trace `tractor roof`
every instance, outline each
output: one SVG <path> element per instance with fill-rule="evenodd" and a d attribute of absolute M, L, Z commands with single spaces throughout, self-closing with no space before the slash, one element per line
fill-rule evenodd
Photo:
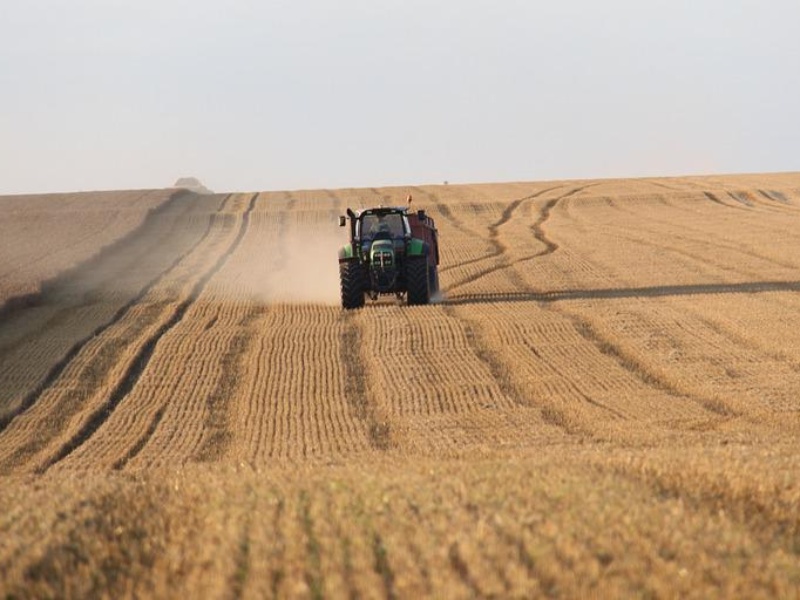
<path fill-rule="evenodd" d="M 364 215 L 374 214 L 377 215 L 396 214 L 394 213 L 404 214 L 408 214 L 408 207 L 401 206 L 389 207 L 380 206 L 361 210 L 355 212 L 356 217 L 360 217 Z"/>

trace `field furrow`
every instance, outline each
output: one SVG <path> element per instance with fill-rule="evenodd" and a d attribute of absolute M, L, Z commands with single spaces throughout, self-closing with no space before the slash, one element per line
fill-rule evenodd
<path fill-rule="evenodd" d="M 440 306 L 409 309 L 385 307 L 362 311 L 358 318 L 363 328 L 363 345 L 362 358 L 367 376 L 366 388 L 377 405 L 376 411 L 387 419 L 391 447 L 410 452 L 441 455 L 455 453 L 482 446 L 544 443 L 559 435 L 544 423 L 541 415 L 507 383 L 504 373 L 497 372 L 494 363 L 476 348 L 472 330 Z"/>
<path fill-rule="evenodd" d="M 196 403 L 209 410 L 207 403 L 218 377 L 231 376 L 219 364 L 226 365 L 218 358 L 234 352 L 238 332 L 231 327 L 226 330 L 227 336 L 217 336 L 192 312 L 209 283 L 236 251 L 247 233 L 250 216 L 258 196 L 253 194 L 233 226 L 220 228 L 227 233 L 208 265 L 200 268 L 184 298 L 161 324 L 144 342 L 133 356 L 126 372 L 118 381 L 108 397 L 94 411 L 79 430 L 43 466 L 48 467 L 68 457 L 77 464 L 99 458 L 118 468 L 141 455 L 141 450 L 134 453 L 131 449 L 164 437 L 173 443 L 160 447 L 159 457 L 168 463 L 180 462 L 203 442 L 203 427 L 194 426 L 198 420 L 202 423 L 203 410 L 196 410 Z M 205 364 L 192 361 L 176 363 L 171 359 L 175 356 L 187 356 L 190 360 L 196 351 L 206 358 Z M 224 307 L 214 307 L 231 317 L 232 324 L 244 317 L 235 310 L 224 312 Z M 200 347 L 195 346 L 198 336 L 192 335 L 199 324 L 208 336 L 199 339 Z M 149 385 L 153 379 L 167 382 L 167 386 Z M 173 398 L 194 400 L 189 403 L 168 402 Z M 87 447 L 86 443 L 101 429 L 100 436 Z M 242 201 L 237 199 L 233 204 L 234 211 Z M 117 407 L 124 403 L 122 413 L 117 413 Z M 147 432 L 153 432 L 148 441 Z"/>
<path fill-rule="evenodd" d="M 720 307 L 749 303 L 755 309 L 742 314 L 762 315 L 764 310 L 788 311 L 785 318 L 791 321 L 797 305 L 791 275 L 781 264 L 756 262 L 759 257 L 726 252 L 725 248 L 702 239 L 714 239 L 706 234 L 696 240 L 680 239 L 685 228 L 670 232 L 666 223 L 655 236 L 634 235 L 612 231 L 607 234 L 617 242 L 615 253 L 604 253 L 591 259 L 597 272 L 606 274 L 608 295 L 599 290 L 583 299 L 577 294 L 572 296 L 580 301 L 553 307 L 598 325 L 593 330 L 606 329 L 601 344 L 611 340 L 616 344 L 631 336 L 637 337 L 636 347 L 629 347 L 620 353 L 634 358 L 651 373 L 670 387 L 699 398 L 708 406 L 715 406 L 722 413 L 764 416 L 772 410 L 781 411 L 791 410 L 792 402 L 786 401 L 796 393 L 798 383 L 796 359 L 778 351 L 767 337 L 758 340 L 758 324 L 746 333 L 737 333 L 727 322 L 730 311 Z M 661 287 L 627 287 L 649 276 L 675 283 Z M 769 397 L 762 394 L 766 382 L 759 381 L 760 373 L 770 373 L 774 383 Z M 614 285 L 619 289 L 614 305 L 600 306 L 589 299 L 614 298 Z M 575 252 L 580 243 L 565 229 L 561 229 Z M 633 330 L 631 320 L 646 318 L 650 323 Z M 648 263 L 624 265 L 637 256 L 647 257 Z M 685 260 L 677 261 L 669 254 L 675 249 Z M 694 295 L 705 297 L 704 303 L 691 300 Z M 794 335 L 792 328 L 787 328 L 784 335 Z M 659 253 L 648 250 L 651 246 L 659 247 Z M 614 310 L 615 318 L 608 317 L 608 310 Z"/>
<path fill-rule="evenodd" d="M 337 310 L 314 307 L 273 305 L 257 323 L 258 331 L 252 361 L 248 363 L 243 383 L 242 405 L 238 408 L 237 430 L 244 433 L 237 436 L 235 453 L 240 459 L 259 464 L 276 459 L 295 459 L 329 455 L 336 456 L 360 452 L 370 447 L 369 419 L 347 388 L 344 376 L 347 370 L 339 361 L 342 351 L 339 345 L 346 337 L 339 329 L 348 325 L 340 323 Z"/>
<path fill-rule="evenodd" d="M 185 202 L 192 195 L 180 190 L 144 190 L 140 191 L 104 192 L 0 197 L 0 210 L 4 216 L 0 224 L 0 320 L 22 308 L 41 302 L 42 287 L 61 281 L 77 266 L 101 257 L 108 248 L 125 244 L 138 235 L 139 230 L 159 216 L 167 216 L 174 209 L 173 205 Z"/>
<path fill-rule="evenodd" d="M 120 313 L 108 325 L 87 340 L 56 375 L 55 380 L 30 402 L 28 409 L 17 415 L 3 433 L 5 441 L 0 457 L 3 464 L 29 462 L 42 469 L 64 458 L 94 433 L 120 401 L 125 397 L 138 379 L 161 336 L 179 321 L 204 283 L 197 273 L 210 274 L 201 266 L 204 261 L 219 261 L 219 249 L 231 229 L 231 222 L 223 214 L 219 226 L 206 230 L 209 235 L 202 235 L 198 244 L 194 244 L 151 284 L 146 285 L 142 298 Z"/>
<path fill-rule="evenodd" d="M 212 222 L 203 223 L 191 215 L 201 200 L 184 196 L 146 223 L 141 235 L 80 267 L 71 277 L 52 282 L 34 307 L 22 312 L 12 322 L 0 323 L 0 337 L 4 342 L 0 347 L 0 380 L 3 390 L 0 418 L 0 430 L 4 429 L 13 418 L 30 407 L 47 387 L 51 385 L 87 343 L 122 320 L 128 312 L 137 307 L 154 286 L 209 235 Z M 202 202 L 209 208 L 220 203 L 219 197 Z"/>
<path fill-rule="evenodd" d="M 800 470 L 800 293 L 799 175 L 784 174 L 302 190 L 203 196 L 166 190 L 0 199 L 0 304 L 0 346 L 0 597 L 468 598 L 605 597 L 795 597 L 800 585 Z M 403 204 L 411 193 L 413 210 L 425 210 L 439 228 L 442 293 L 429 306 L 409 306 L 391 294 L 354 311 L 341 309 L 336 252 L 349 238 L 337 219 L 348 208 Z"/>

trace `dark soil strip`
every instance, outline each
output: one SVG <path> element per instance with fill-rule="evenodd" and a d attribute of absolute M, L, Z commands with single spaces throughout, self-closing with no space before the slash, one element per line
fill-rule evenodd
<path fill-rule="evenodd" d="M 388 557 L 388 553 L 380 533 L 374 532 L 373 537 L 373 541 L 374 571 L 383 579 L 385 598 L 391 600 L 395 600 L 398 596 L 395 587 L 395 576 L 390 564 Z"/>
<path fill-rule="evenodd" d="M 650 489 L 660 498 L 678 498 L 686 507 L 706 513 L 711 518 L 724 512 L 727 517 L 753 532 L 754 536 L 770 547 L 781 547 L 796 560 L 800 555 L 800 515 L 796 508 L 796 502 L 788 497 L 786 484 L 780 485 L 770 481 L 758 486 L 758 491 L 741 488 L 732 478 L 721 475 L 715 479 L 688 471 L 659 467 L 654 464 L 628 464 L 611 461 L 599 462 L 594 460 L 594 466 L 601 471 L 624 477 L 630 481 Z M 764 486 L 768 491 L 761 494 Z"/>
<path fill-rule="evenodd" d="M 532 402 L 522 397 L 510 381 L 509 371 L 505 364 L 488 351 L 471 324 L 457 316 L 452 306 L 444 306 L 443 310 L 449 316 L 455 319 L 462 325 L 467 342 L 473 354 L 488 367 L 491 375 L 504 395 L 517 405 L 531 407 L 536 406 Z"/>
<path fill-rule="evenodd" d="M 310 500 L 307 492 L 304 490 L 300 492 L 299 501 L 299 516 L 306 539 L 306 545 L 307 563 L 304 575 L 310 592 L 311 598 L 317 599 L 321 599 L 325 597 L 324 590 L 324 580 L 321 560 L 322 550 L 321 545 L 315 533 L 313 520 L 311 516 L 310 504 Z"/>
<path fill-rule="evenodd" d="M 364 423 L 369 441 L 372 448 L 383 451 L 389 449 L 391 445 L 389 422 L 378 418 L 376 407 L 369 400 L 367 388 L 367 372 L 363 363 L 362 342 L 362 336 L 360 328 L 354 321 L 355 317 L 352 312 L 343 311 L 340 320 L 341 325 L 340 342 L 340 361 L 344 368 L 344 390 L 346 398 L 357 418 Z"/>
<path fill-rule="evenodd" d="M 448 557 L 451 567 L 458 575 L 465 585 L 469 588 L 471 596 L 475 598 L 482 598 L 487 596 L 482 591 L 479 584 L 471 574 L 468 566 L 461 555 L 458 543 L 455 542 L 450 545 L 448 552 Z"/>
<path fill-rule="evenodd" d="M 219 256 L 216 262 L 197 282 L 190 292 L 189 297 L 180 304 L 170 318 L 146 341 L 129 366 L 125 374 L 105 403 L 96 409 L 75 436 L 70 440 L 48 461 L 38 471 L 42 472 L 68 456 L 94 434 L 132 390 L 138 382 L 140 377 L 150 360 L 160 339 L 170 330 L 181 321 L 188 310 L 202 292 L 210 280 L 217 274 L 241 243 L 248 229 L 250 216 L 254 208 L 258 194 L 254 194 L 243 216 L 238 234 L 227 250 Z"/>
<path fill-rule="evenodd" d="M 166 407 L 162 406 L 155 414 L 146 432 L 126 454 L 112 465 L 113 470 L 122 470 L 128 462 L 138 455 L 155 432 L 163 417 Z"/>
<path fill-rule="evenodd" d="M 273 549 L 268 558 L 271 568 L 269 576 L 271 596 L 276 599 L 280 597 L 280 591 L 282 583 L 286 577 L 286 573 L 282 565 L 286 558 L 286 540 L 283 532 L 280 527 L 281 520 L 286 509 L 286 503 L 283 497 L 277 494 L 277 505 L 272 520 L 270 530 L 274 538 Z"/>
<path fill-rule="evenodd" d="M 239 534 L 239 542 L 235 558 L 235 568 L 229 584 L 232 598 L 241 598 L 244 596 L 245 586 L 250 573 L 250 533 L 252 525 L 252 511 L 249 512 L 246 520 Z"/>
<path fill-rule="evenodd" d="M 490 240 L 497 250 L 497 254 L 505 252 L 507 247 L 498 240 L 498 231 L 499 227 L 511 220 L 514 213 L 523 202 L 533 200 L 562 186 L 555 186 L 514 201 L 509 204 L 503 212 L 500 219 L 489 227 Z M 586 188 L 578 188 L 565 195 L 550 201 L 553 205 L 562 198 L 570 196 L 581 191 Z"/>
<path fill-rule="evenodd" d="M 572 435 L 587 434 L 587 432 L 576 428 L 567 418 L 561 409 L 550 405 L 543 405 L 525 397 L 511 381 L 509 367 L 491 351 L 487 347 L 471 324 L 457 315 L 454 308 L 448 304 L 442 308 L 448 316 L 457 320 L 463 327 L 468 345 L 475 356 L 485 364 L 502 393 L 513 402 L 520 406 L 539 409 L 544 422 L 557 427 L 566 433 Z M 537 359 L 541 359 L 536 350 L 530 346 L 531 351 Z"/>
<path fill-rule="evenodd" d="M 729 192 L 728 195 L 735 200 L 740 203 L 748 207 L 753 207 L 754 205 L 752 200 L 750 196 L 747 192 Z"/>
<path fill-rule="evenodd" d="M 767 190 L 759 190 L 760 194 L 770 200 L 782 203 L 783 204 L 791 204 L 790 200 L 788 199 L 786 195 L 782 193 L 777 191 Z"/>
<path fill-rule="evenodd" d="M 124 318 L 128 311 L 142 300 L 162 279 L 188 256 L 192 254 L 211 232 L 214 222 L 214 215 L 212 214 L 209 219 L 208 227 L 202 236 L 188 249 L 174 260 L 167 268 L 152 279 L 130 300 L 116 311 L 110 320 L 94 329 L 90 334 L 75 343 L 69 350 L 50 370 L 42 381 L 32 390 L 25 397 L 16 409 L 0 417 L 0 433 L 2 433 L 15 418 L 26 411 L 38 401 L 44 391 L 58 379 L 66 368 L 90 340 L 102 334 L 109 328 Z M 219 210 L 223 209 L 228 197 L 226 197 Z M 141 232 L 141 228 L 137 231 Z"/>
<path fill-rule="evenodd" d="M 703 193 L 705 197 L 715 203 L 728 208 L 734 208 L 741 209 L 741 207 L 731 205 L 726 203 L 713 193 L 705 191 Z"/>
<path fill-rule="evenodd" d="M 241 380 L 244 366 L 244 360 L 257 333 L 251 324 L 265 312 L 263 308 L 254 306 L 248 310 L 238 325 L 238 331 L 220 360 L 221 375 L 213 391 L 206 400 L 206 408 L 203 427 L 205 434 L 203 442 L 196 455 L 197 459 L 202 462 L 218 461 L 224 455 L 234 435 L 231 427 L 229 409 L 229 399 Z"/>
<path fill-rule="evenodd" d="M 503 256 L 507 250 L 504 244 L 498 239 L 499 227 L 510 220 L 516 210 L 522 202 L 534 199 L 558 188 L 559 186 L 543 190 L 529 196 L 514 201 L 506 208 L 498 221 L 489 226 L 489 242 L 494 246 L 494 251 L 479 259 L 465 262 L 454 266 L 460 266 L 497 257 L 503 257 L 502 262 L 486 268 L 457 282 L 449 287 L 449 291 L 477 280 L 491 273 L 505 269 L 517 263 L 549 253 L 556 249 L 557 245 L 552 249 L 546 249 L 535 254 L 510 262 Z M 578 193 L 590 186 L 583 187 L 574 189 L 566 194 L 548 202 L 550 206 L 544 215 L 539 218 L 532 228 L 538 227 L 538 231 L 544 237 L 541 227 L 549 216 L 549 212 L 558 201 Z M 541 240 L 547 246 L 553 242 Z M 535 234 L 537 230 L 533 229 Z"/>
<path fill-rule="evenodd" d="M 50 279 L 43 281 L 38 292 L 34 292 L 10 298 L 0 307 L 0 322 L 14 317 L 15 313 L 43 303 L 47 294 L 72 279 L 79 273 L 92 269 L 107 255 L 123 248 L 142 233 L 152 222 L 158 219 L 181 198 L 192 193 L 185 190 L 177 190 L 165 201 L 156 207 L 149 209 L 140 226 L 131 231 L 111 244 L 103 248 L 96 254 L 80 264 L 70 268 Z"/>
<path fill-rule="evenodd" d="M 548 238 L 543 229 L 543 225 L 547 222 L 554 207 L 561 201 L 583 191 L 590 186 L 587 185 L 573 190 L 564 195 L 546 202 L 541 211 L 539 216 L 535 222 L 531 227 L 534 237 L 544 245 L 546 249 L 529 258 L 533 258 L 553 253 L 559 248 L 558 244 Z"/>
<path fill-rule="evenodd" d="M 604 338 L 586 321 L 575 316 L 561 311 L 556 311 L 560 314 L 571 320 L 577 332 L 588 341 L 592 343 L 601 353 L 614 359 L 622 368 L 644 384 L 674 397 L 679 397 L 697 403 L 706 410 L 717 415 L 726 417 L 739 416 L 738 414 L 723 403 L 712 399 L 706 399 L 686 394 L 682 392 L 669 382 L 653 373 L 637 359 L 627 354 L 618 347 Z"/>

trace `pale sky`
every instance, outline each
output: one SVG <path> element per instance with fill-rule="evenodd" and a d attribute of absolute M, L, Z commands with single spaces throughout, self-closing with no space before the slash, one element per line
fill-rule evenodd
<path fill-rule="evenodd" d="M 800 170 L 800 2 L 796 0 L 266 0 L 0 0 L 0 193 L 167 187 L 180 176 L 195 176 L 215 191 L 236 191 L 452 183 Z"/>

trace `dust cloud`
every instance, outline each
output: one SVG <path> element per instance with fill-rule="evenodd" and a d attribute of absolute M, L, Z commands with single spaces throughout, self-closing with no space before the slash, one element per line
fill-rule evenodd
<path fill-rule="evenodd" d="M 347 242 L 347 237 L 340 228 L 333 224 L 329 227 L 306 230 L 296 226 L 274 231 L 274 235 L 263 236 L 257 249 L 249 248 L 249 253 L 239 253 L 234 262 L 238 277 L 238 287 L 249 298 L 264 304 L 288 303 L 338 305 L 340 301 L 339 282 L 339 272 L 337 256 L 338 249 Z"/>

